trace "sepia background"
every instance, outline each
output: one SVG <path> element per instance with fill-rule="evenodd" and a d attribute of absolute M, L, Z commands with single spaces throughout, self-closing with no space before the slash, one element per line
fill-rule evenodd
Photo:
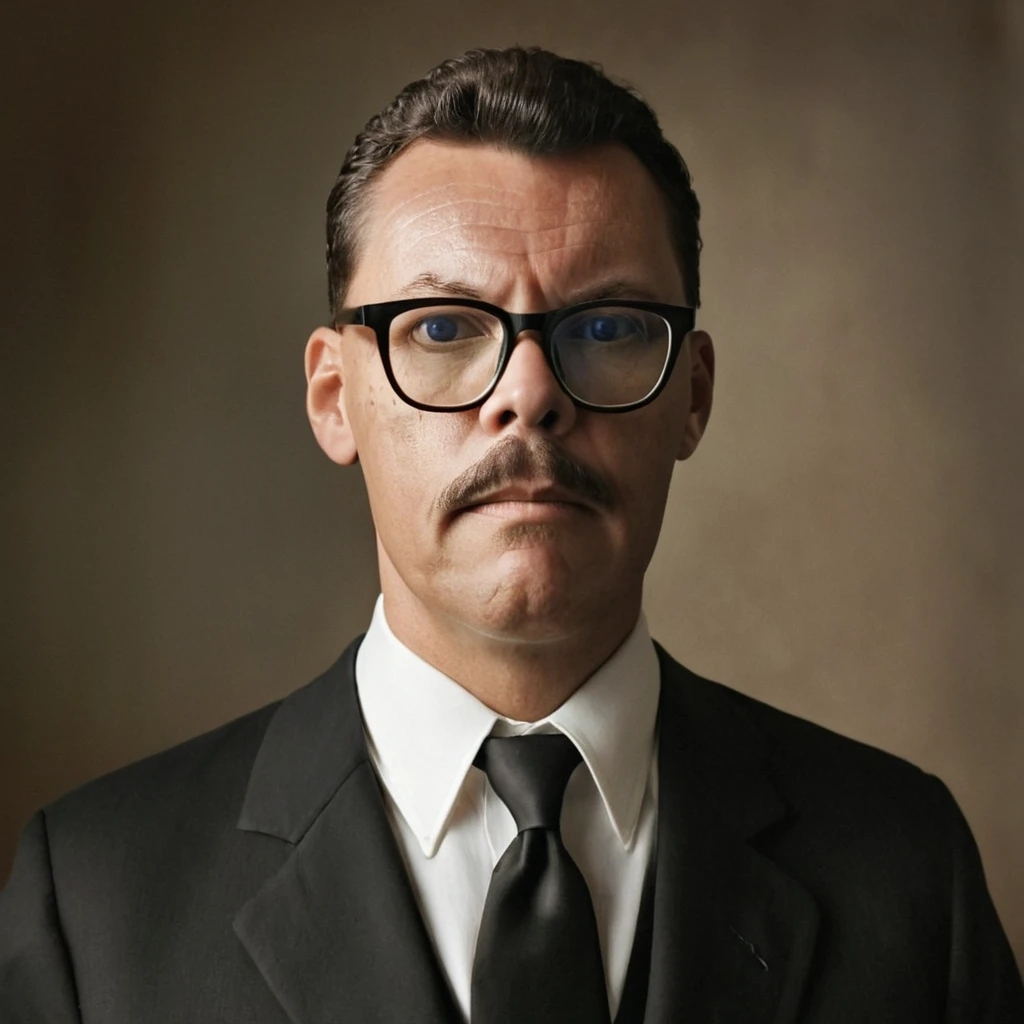
<path fill-rule="evenodd" d="M 5 879 L 18 832 L 33 809 L 92 777 L 200 732 L 304 684 L 366 625 L 377 589 L 370 523 L 359 471 L 335 468 L 316 447 L 303 415 L 302 345 L 326 312 L 321 211 L 333 176 L 355 131 L 402 86 L 441 59 L 471 46 L 539 43 L 602 64 L 641 88 L 690 164 L 703 206 L 705 304 L 698 321 L 716 338 L 719 361 L 716 407 L 702 450 L 678 471 L 645 603 L 654 633 L 687 665 L 769 702 L 911 759 L 947 781 L 974 826 L 998 907 L 1020 958 L 1024 957 L 1024 544 L 1024 347 L 1021 329 L 1024 127 L 1024 5 L 1017 0 L 840 0 L 811 2 L 521 0 L 516 3 L 199 3 L 64 2 L 8 13 L 2 79 L 4 541 L 0 723 L 0 880 Z"/>

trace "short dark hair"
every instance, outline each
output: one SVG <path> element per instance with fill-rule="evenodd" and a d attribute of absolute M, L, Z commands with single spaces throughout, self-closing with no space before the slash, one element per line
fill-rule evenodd
<path fill-rule="evenodd" d="M 331 312 L 334 317 L 353 273 L 362 209 L 370 186 L 376 176 L 406 147 L 418 139 L 481 142 L 532 156 L 568 153 L 614 142 L 628 147 L 648 169 L 667 201 L 672 237 L 679 259 L 688 303 L 699 306 L 699 205 L 686 164 L 678 151 L 664 136 L 654 111 L 632 87 L 612 81 L 597 64 L 565 58 L 540 48 L 511 47 L 504 49 L 475 49 L 440 64 L 422 78 L 407 85 L 389 105 L 369 120 L 347 153 L 327 201 L 327 269 Z"/>

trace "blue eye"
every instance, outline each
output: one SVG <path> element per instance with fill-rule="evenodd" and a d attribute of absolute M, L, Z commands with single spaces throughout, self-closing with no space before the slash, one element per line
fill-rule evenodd
<path fill-rule="evenodd" d="M 581 318 L 576 327 L 575 333 L 584 340 L 595 342 L 610 342 L 627 338 L 636 334 L 638 330 L 638 326 L 629 316 L 600 313 L 589 317 Z"/>
<path fill-rule="evenodd" d="M 475 345 L 496 342 L 500 343 L 503 336 L 502 322 L 492 315 L 473 308 L 427 307 L 414 309 L 407 315 L 402 315 L 393 319 L 390 332 L 392 345 L 418 345 L 436 352 L 447 349 L 464 351 Z"/>
<path fill-rule="evenodd" d="M 457 338 L 459 330 L 459 325 L 453 317 L 445 316 L 433 316 L 424 320 L 422 324 L 425 333 L 430 340 L 436 342 L 448 342 Z"/>
<path fill-rule="evenodd" d="M 618 333 L 619 325 L 614 317 L 603 316 L 594 318 L 587 324 L 588 332 L 593 340 L 598 341 L 609 341 L 614 339 Z"/>

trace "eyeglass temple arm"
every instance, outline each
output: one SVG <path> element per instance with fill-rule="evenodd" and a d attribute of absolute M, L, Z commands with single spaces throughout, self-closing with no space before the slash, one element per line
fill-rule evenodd
<path fill-rule="evenodd" d="M 340 308 L 336 313 L 334 317 L 334 326 L 338 327 L 355 324 L 360 325 L 365 325 L 365 317 L 363 308 L 361 307 Z"/>

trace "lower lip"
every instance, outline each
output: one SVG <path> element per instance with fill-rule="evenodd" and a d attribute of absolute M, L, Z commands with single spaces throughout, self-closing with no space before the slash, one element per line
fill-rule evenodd
<path fill-rule="evenodd" d="M 465 510 L 467 512 L 501 519 L 531 522 L 549 522 L 563 519 L 583 511 L 583 507 L 569 502 L 509 501 L 499 501 L 477 505 Z"/>

